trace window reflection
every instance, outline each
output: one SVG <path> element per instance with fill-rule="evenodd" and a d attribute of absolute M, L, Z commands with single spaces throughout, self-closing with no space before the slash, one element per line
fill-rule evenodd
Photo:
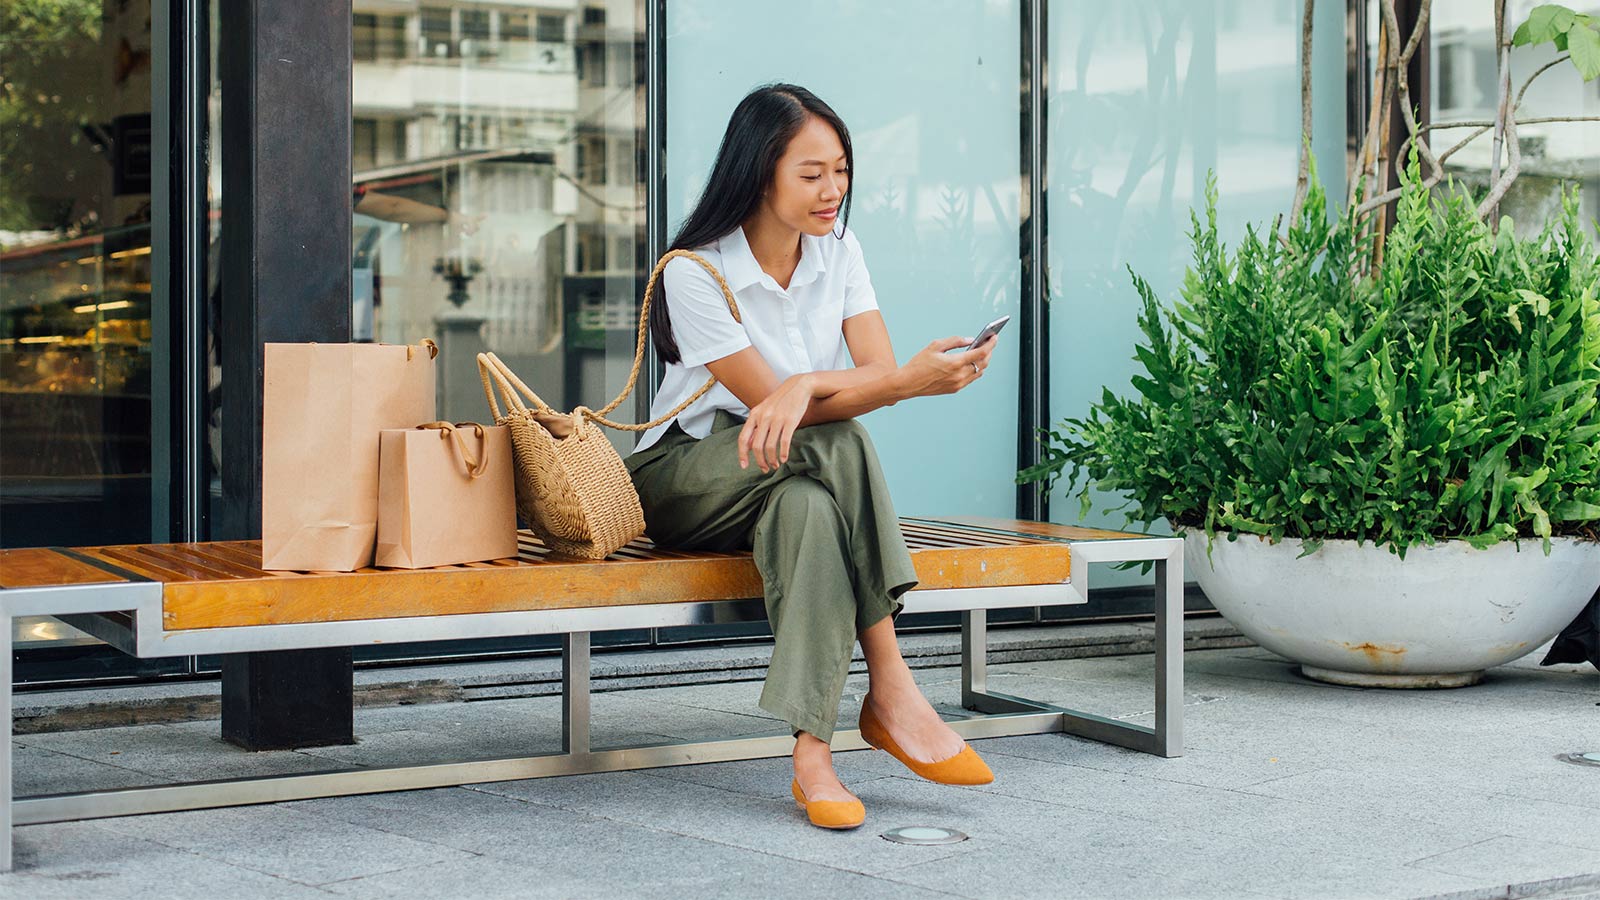
<path fill-rule="evenodd" d="M 52 3 L 0 5 L 0 32 L 6 35 L 5 77 L 0 97 L 0 321 L 0 542 L 5 547 L 147 540 L 151 530 L 151 51 L 149 2 L 59 0 Z"/>
<path fill-rule="evenodd" d="M 632 356 L 645 201 L 636 173 L 643 126 L 642 29 L 632 0 L 532 8 L 523 3 L 434 3 L 396 14 L 393 4 L 357 1 L 354 8 L 357 45 L 353 76 L 354 257 L 352 262 L 354 339 L 404 343 L 430 335 L 441 342 L 441 416 L 458 420 L 488 418 L 473 358 L 481 349 L 496 351 L 553 407 L 601 406 L 624 384 Z M 415 36 L 393 57 L 379 49 L 396 33 Z"/>
<path fill-rule="evenodd" d="M 1131 350 L 1140 340 L 1135 319 L 1139 299 L 1130 281 L 1130 267 L 1164 298 L 1176 295 L 1192 250 L 1188 237 L 1191 209 L 1202 202 L 1209 172 L 1215 173 L 1220 191 L 1219 220 L 1232 241 L 1251 223 L 1269 222 L 1293 200 L 1300 138 L 1299 5 L 1262 0 L 1193 3 L 1186 0 L 1141 0 L 1127 4 L 1053 3 L 1050 11 L 1048 244 L 1051 314 L 1050 422 L 1083 416 L 1104 390 L 1125 391 L 1135 368 Z M 1122 527 L 1118 498 L 1099 495 L 1089 525 Z M 1344 139 L 1319 133 L 1318 156 L 1337 160 Z M 1105 585 L 1137 584 L 1132 574 L 1107 572 Z M 1052 515 L 1076 517 L 1076 503 L 1052 505 Z M 1338 164 L 1323 163 L 1323 178 L 1337 184 Z M 1344 73 L 1319 71 L 1320 84 L 1334 84 Z M 1318 102 L 1341 103 L 1339 96 L 1325 91 Z M 1323 64 L 1343 63 L 1330 55 Z"/>
<path fill-rule="evenodd" d="M 764 82 L 792 79 L 832 104 L 850 128 L 855 157 L 854 198 L 848 227 L 858 236 L 889 334 L 902 361 L 937 337 L 971 333 L 1001 314 L 1020 320 L 1020 180 L 1018 42 L 1024 4 L 1013 0 L 897 0 L 867 4 L 845 0 L 807 5 L 808 13 L 830 27 L 773 29 L 773 6 L 738 0 L 677 0 L 670 6 L 667 50 L 668 229 L 682 222 L 705 182 L 731 111 L 748 90 Z M 1008 337 L 979 390 L 884 408 L 865 417 L 901 515 L 1014 515 L 1020 355 Z"/>

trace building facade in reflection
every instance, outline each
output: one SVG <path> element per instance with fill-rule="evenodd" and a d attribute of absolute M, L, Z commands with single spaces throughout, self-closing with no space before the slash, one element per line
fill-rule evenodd
<path fill-rule="evenodd" d="M 442 334 L 446 353 L 441 414 L 458 419 L 485 417 L 487 410 L 470 361 L 480 348 L 499 353 L 554 406 L 601 405 L 620 386 L 611 375 L 622 363 L 607 357 L 632 351 L 634 285 L 643 257 L 644 200 L 639 165 L 643 126 L 642 39 L 633 4 L 515 3 L 400 4 L 358 1 L 354 9 L 352 144 L 356 202 L 354 316 L 357 338 L 399 343 Z"/>

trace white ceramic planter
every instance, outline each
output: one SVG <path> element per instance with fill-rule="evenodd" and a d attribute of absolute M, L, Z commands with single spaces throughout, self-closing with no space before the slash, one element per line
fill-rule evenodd
<path fill-rule="evenodd" d="M 1486 669 L 1522 657 L 1553 637 L 1580 612 L 1600 584 L 1600 544 L 1569 538 L 1556 539 L 1548 557 L 1539 541 L 1503 542 L 1483 551 L 1458 541 L 1409 549 L 1404 561 L 1385 548 L 1342 540 L 1327 540 L 1319 551 L 1300 559 L 1301 541 L 1289 538 L 1276 545 L 1249 534 L 1231 542 L 1219 534 L 1208 560 L 1204 533 L 1186 532 L 1186 567 L 1224 617 L 1261 646 L 1299 663 L 1308 677 L 1340 684 L 1392 687 L 1455 687 L 1478 683 Z"/>

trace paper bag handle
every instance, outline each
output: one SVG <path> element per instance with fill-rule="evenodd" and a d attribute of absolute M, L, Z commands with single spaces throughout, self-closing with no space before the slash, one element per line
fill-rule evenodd
<path fill-rule="evenodd" d="M 488 449 L 489 445 L 484 427 L 477 423 L 452 423 L 444 421 L 438 421 L 417 426 L 418 430 L 429 429 L 440 430 L 442 440 L 453 440 L 460 459 L 469 478 L 475 480 L 484 474 L 488 466 Z M 479 441 L 479 453 L 474 456 L 461 434 L 460 429 L 471 427 Z"/>
<path fill-rule="evenodd" d="M 436 359 L 439 354 L 439 350 L 438 346 L 432 339 L 424 338 L 418 343 L 428 351 L 430 361 Z M 408 362 L 413 358 L 414 350 L 413 345 L 406 345 L 407 357 Z"/>

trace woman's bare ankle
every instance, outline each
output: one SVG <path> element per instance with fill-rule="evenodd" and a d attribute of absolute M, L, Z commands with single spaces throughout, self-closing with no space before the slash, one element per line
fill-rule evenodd
<path fill-rule="evenodd" d="M 899 746 L 914 758 L 922 762 L 935 762 L 955 755 L 961 751 L 964 741 L 942 719 L 913 682 L 908 690 L 900 684 L 886 685 L 882 691 L 877 687 L 870 689 L 863 702 L 870 705 L 875 716 Z"/>
<path fill-rule="evenodd" d="M 838 778 L 832 764 L 830 745 L 808 733 L 802 732 L 797 739 L 792 758 L 795 779 L 809 800 L 835 800 L 842 801 L 855 799 Z"/>

